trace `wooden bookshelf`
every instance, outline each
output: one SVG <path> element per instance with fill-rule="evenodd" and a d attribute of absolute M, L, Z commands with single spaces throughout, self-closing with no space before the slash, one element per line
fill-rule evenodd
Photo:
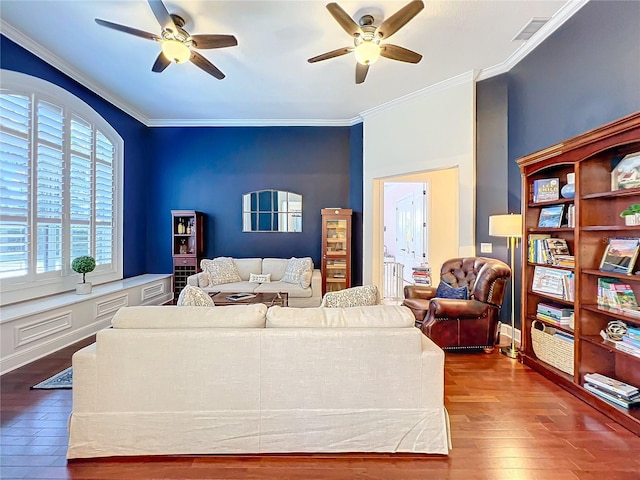
<path fill-rule="evenodd" d="M 603 340 L 600 334 L 611 320 L 620 320 L 628 325 L 640 327 L 640 319 L 596 305 L 598 279 L 604 277 L 618 279 L 632 286 L 636 297 L 640 300 L 640 275 L 636 275 L 640 267 L 638 262 L 630 275 L 600 271 L 599 266 L 609 238 L 622 237 L 640 237 L 640 226 L 627 226 L 619 214 L 631 203 L 640 203 L 640 188 L 611 191 L 611 172 L 625 155 L 640 151 L 640 112 L 631 115 L 550 147 L 523 157 L 517 161 L 522 173 L 523 227 L 521 310 L 521 327 L 522 339 L 520 358 L 522 362 L 558 384 L 636 434 L 640 436 L 640 409 L 626 409 L 607 402 L 583 387 L 585 374 L 596 372 L 640 387 L 640 359 L 619 350 L 610 342 Z M 541 233 L 566 239 L 571 252 L 575 257 L 575 302 L 569 302 L 533 291 L 531 285 L 536 263 L 528 262 L 528 235 Z M 531 327 L 536 320 L 537 305 L 541 302 L 546 303 L 552 302 L 561 307 L 573 306 L 575 319 L 574 330 L 547 322 L 549 326 L 574 336 L 574 374 L 569 375 L 538 358 L 532 346 Z M 537 203 L 531 202 L 534 179 L 559 178 L 561 186 L 565 185 L 567 173 L 575 173 L 575 197 Z M 541 207 L 559 204 L 575 205 L 575 227 L 545 228 L 537 227 Z"/>

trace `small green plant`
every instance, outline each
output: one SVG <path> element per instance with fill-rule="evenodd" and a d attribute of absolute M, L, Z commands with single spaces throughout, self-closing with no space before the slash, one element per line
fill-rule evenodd
<path fill-rule="evenodd" d="M 72 262 L 71 267 L 73 271 L 77 272 L 82 274 L 82 283 L 86 283 L 85 274 L 93 271 L 96 266 L 96 262 L 94 258 L 88 255 L 83 256 L 76 257 Z"/>
<path fill-rule="evenodd" d="M 620 213 L 620 217 L 624 218 L 625 217 L 629 215 L 631 215 L 640 214 L 640 204 L 636 203 L 631 205 Z"/>

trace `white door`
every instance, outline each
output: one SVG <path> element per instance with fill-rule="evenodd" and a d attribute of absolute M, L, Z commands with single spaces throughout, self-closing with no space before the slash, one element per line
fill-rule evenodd
<path fill-rule="evenodd" d="M 426 184 L 422 184 L 408 195 L 397 201 L 396 208 L 396 234 L 397 262 L 404 264 L 404 280 L 408 283 L 413 283 L 412 274 L 412 267 L 417 266 L 427 261 L 427 226 L 426 209 L 427 188 Z"/>

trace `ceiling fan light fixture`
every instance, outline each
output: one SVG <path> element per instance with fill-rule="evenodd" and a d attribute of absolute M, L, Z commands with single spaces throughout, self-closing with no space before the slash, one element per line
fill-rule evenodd
<path fill-rule="evenodd" d="M 162 41 L 162 51 L 166 58 L 177 63 L 183 63 L 189 60 L 191 56 L 191 52 L 187 45 L 182 42 L 175 40 L 170 39 Z"/>
<path fill-rule="evenodd" d="M 380 56 L 380 51 L 381 51 L 379 43 L 372 40 L 364 40 L 356 46 L 355 51 L 355 55 L 357 62 L 363 65 L 370 65 L 376 62 Z"/>

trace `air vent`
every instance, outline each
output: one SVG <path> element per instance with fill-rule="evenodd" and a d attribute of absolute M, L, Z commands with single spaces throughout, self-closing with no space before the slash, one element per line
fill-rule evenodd
<path fill-rule="evenodd" d="M 548 22 L 549 18 L 536 18 L 532 18 L 511 41 L 521 40 L 525 41 L 530 39 L 542 26 Z"/>

